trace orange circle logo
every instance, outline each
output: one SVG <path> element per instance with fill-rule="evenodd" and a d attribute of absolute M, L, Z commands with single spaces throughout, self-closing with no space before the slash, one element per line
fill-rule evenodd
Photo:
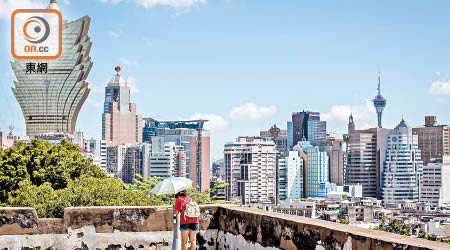
<path fill-rule="evenodd" d="M 28 18 L 23 27 L 23 33 L 25 37 L 25 39 L 31 43 L 37 44 L 40 43 L 44 42 L 49 36 L 50 32 L 50 27 L 48 21 L 43 18 L 38 16 L 35 16 Z"/>

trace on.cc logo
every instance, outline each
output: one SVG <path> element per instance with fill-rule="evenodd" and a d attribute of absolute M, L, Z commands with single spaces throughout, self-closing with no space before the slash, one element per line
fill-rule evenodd
<path fill-rule="evenodd" d="M 33 60 L 41 59 L 46 60 L 59 58 L 62 53 L 62 16 L 59 10 L 51 9 L 16 9 L 11 15 L 11 52 L 14 58 L 18 59 Z"/>

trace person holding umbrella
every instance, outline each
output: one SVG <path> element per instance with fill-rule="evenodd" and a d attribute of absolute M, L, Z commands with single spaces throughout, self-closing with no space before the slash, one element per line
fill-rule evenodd
<path fill-rule="evenodd" d="M 186 196 L 186 190 L 192 187 L 192 180 L 184 177 L 171 177 L 159 182 L 151 191 L 153 193 L 157 195 L 175 195 L 177 199 L 174 206 L 174 211 L 177 211 L 174 215 L 173 234 L 172 250 L 186 250 L 188 237 L 191 236 L 191 249 L 196 249 L 196 231 L 198 228 L 198 218 L 200 215 L 200 208 L 192 198 Z M 183 228 L 184 233 L 182 238 L 179 230 Z M 184 229 L 189 221 L 187 225 L 188 230 Z M 179 222 L 183 219 L 182 223 Z M 180 226 L 179 225 L 185 223 L 185 224 Z M 181 239 L 183 239 L 183 244 Z M 192 228 L 192 230 L 188 229 Z"/>
<path fill-rule="evenodd" d="M 191 244 L 190 250 L 196 250 L 196 238 L 197 230 L 199 229 L 198 218 L 200 211 L 199 207 L 196 203 L 191 197 L 187 196 L 187 190 L 182 190 L 176 194 L 175 208 L 175 212 L 177 215 L 181 212 L 180 221 L 180 225 L 182 245 L 182 250 L 187 250 L 187 246 L 188 238 Z"/>

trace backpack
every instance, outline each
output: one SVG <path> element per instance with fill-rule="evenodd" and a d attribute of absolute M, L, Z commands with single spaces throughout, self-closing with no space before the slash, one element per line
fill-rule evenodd
<path fill-rule="evenodd" d="M 185 201 L 185 207 L 184 214 L 186 220 L 186 217 L 195 217 L 195 218 L 200 216 L 200 209 L 198 204 L 191 198 L 190 197 L 190 201 L 182 200 Z"/>

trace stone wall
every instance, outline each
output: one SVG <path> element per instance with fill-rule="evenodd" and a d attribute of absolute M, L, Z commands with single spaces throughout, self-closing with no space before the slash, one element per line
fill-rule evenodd
<path fill-rule="evenodd" d="M 406 249 L 410 250 L 429 249 L 450 249 L 450 245 L 446 243 L 435 242 L 396 234 L 325 221 L 292 215 L 287 215 L 263 211 L 258 209 L 235 207 L 227 207 L 218 210 L 215 219 L 219 232 L 233 235 L 235 241 L 242 241 L 242 237 L 245 241 L 257 243 L 255 250 L 260 246 L 265 248 L 272 247 L 283 249 L 319 250 L 338 249 L 346 250 L 353 249 L 383 250 Z M 233 247 L 233 241 L 228 240 L 229 244 L 222 245 L 222 249 L 237 249 Z"/>
<path fill-rule="evenodd" d="M 0 250 L 65 249 L 171 249 L 172 237 L 172 209 L 169 205 L 155 207 L 109 207 L 65 208 L 63 219 L 44 219 L 38 218 L 33 208 L 0 208 Z M 242 249 L 262 250 L 287 249 L 375 249 L 449 249 L 450 245 L 446 244 L 419 239 L 329 222 L 302 217 L 266 212 L 255 209 L 224 205 L 210 205 L 202 207 L 198 237 L 199 249 Z"/>

